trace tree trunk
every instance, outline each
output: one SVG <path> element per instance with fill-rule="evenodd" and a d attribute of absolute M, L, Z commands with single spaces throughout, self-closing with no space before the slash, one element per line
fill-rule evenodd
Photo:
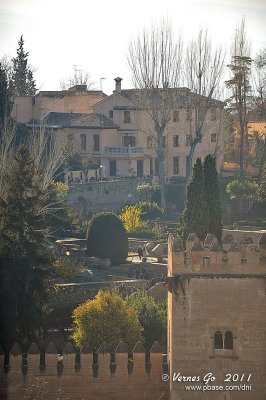
<path fill-rule="evenodd" d="M 166 209 L 165 189 L 165 180 L 164 161 L 163 141 L 163 131 L 157 127 L 156 131 L 157 131 L 158 146 L 157 149 L 158 162 L 159 172 L 159 180 L 161 196 L 161 206 L 165 211 Z"/>

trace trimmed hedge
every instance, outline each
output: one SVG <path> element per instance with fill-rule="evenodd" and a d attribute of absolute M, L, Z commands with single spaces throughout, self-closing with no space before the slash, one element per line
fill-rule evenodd
<path fill-rule="evenodd" d="M 128 236 L 121 220 L 113 213 L 108 212 L 104 212 L 95 215 L 89 223 L 87 233 L 87 254 L 92 257 L 107 258 L 111 258 L 112 265 L 121 263 L 126 261 L 128 254 Z"/>

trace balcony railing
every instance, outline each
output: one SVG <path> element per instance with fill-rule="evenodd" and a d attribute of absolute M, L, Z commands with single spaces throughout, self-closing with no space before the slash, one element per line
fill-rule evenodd
<path fill-rule="evenodd" d="M 144 148 L 142 147 L 134 147 L 128 146 L 130 147 L 116 146 L 107 146 L 109 147 L 104 147 L 104 152 L 107 154 L 133 154 L 144 153 Z"/>

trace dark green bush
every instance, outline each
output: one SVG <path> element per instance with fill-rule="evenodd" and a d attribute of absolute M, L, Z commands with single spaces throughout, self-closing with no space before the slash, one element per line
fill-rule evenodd
<path fill-rule="evenodd" d="M 154 202 L 144 201 L 145 202 L 140 202 L 135 205 L 139 208 L 140 208 L 142 213 L 141 218 L 143 220 L 148 220 L 160 218 L 162 217 L 163 213 L 164 212 L 162 208 L 158 206 L 158 204 Z"/>
<path fill-rule="evenodd" d="M 128 255 L 128 240 L 127 233 L 122 222 L 114 213 L 104 212 L 95 215 L 91 220 L 88 226 L 87 235 L 87 251 L 89 256 L 105 258 L 110 258 L 113 264 L 119 264 L 125 261 Z"/>

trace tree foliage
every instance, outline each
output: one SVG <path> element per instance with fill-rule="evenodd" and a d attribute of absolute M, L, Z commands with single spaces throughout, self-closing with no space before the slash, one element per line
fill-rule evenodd
<path fill-rule="evenodd" d="M 21 36 L 18 45 L 17 53 L 16 57 L 12 58 L 12 62 L 11 85 L 12 94 L 15 96 L 22 96 L 31 95 L 29 96 L 35 95 L 36 91 L 36 86 L 32 71 L 28 64 L 28 52 L 25 52 L 24 47 L 24 41 L 23 36 Z"/>
<path fill-rule="evenodd" d="M 22 341 L 26 338 L 33 338 L 41 327 L 47 308 L 46 295 L 45 272 L 49 259 L 46 249 L 47 243 L 47 224 L 46 215 L 47 196 L 40 186 L 41 177 L 37 175 L 34 162 L 30 155 L 29 150 L 24 146 L 16 152 L 10 169 L 5 177 L 6 189 L 0 200 L 0 263 L 1 267 L 0 294 L 1 313 L 0 322 L 0 342 L 8 347 L 8 342 L 16 339 Z"/>
<path fill-rule="evenodd" d="M 157 203 L 149 201 L 144 201 L 135 204 L 141 211 L 141 219 L 145 220 L 149 220 L 153 219 L 161 218 L 163 215 L 164 210 L 160 207 L 159 207 Z"/>
<path fill-rule="evenodd" d="M 258 185 L 256 182 L 248 180 L 242 181 L 236 179 L 229 183 L 228 183 L 226 187 L 226 191 L 230 194 L 230 198 L 233 199 L 242 199 L 240 198 L 246 199 L 250 199 L 255 198 L 258 190 Z"/>
<path fill-rule="evenodd" d="M 165 344 L 167 335 L 167 302 L 156 302 L 153 298 L 149 296 L 144 292 L 137 292 L 135 295 L 127 298 L 127 304 L 135 310 L 137 314 L 140 323 L 143 329 L 142 332 L 145 344 L 145 349 L 149 351 L 155 340 Z"/>
<path fill-rule="evenodd" d="M 120 218 L 123 223 L 125 228 L 128 233 L 138 232 L 142 227 L 143 226 L 143 222 L 141 220 L 141 215 L 142 213 L 141 208 L 136 205 L 131 205 L 133 206 L 127 206 L 122 209 L 121 213 Z"/>
<path fill-rule="evenodd" d="M 121 340 L 128 344 L 131 349 L 137 341 L 141 339 L 141 328 L 136 311 L 127 304 L 117 292 L 104 291 L 100 290 L 94 299 L 86 302 L 75 309 L 73 313 L 74 331 L 73 338 L 77 346 L 81 347 L 87 340 L 94 351 L 97 351 L 102 342 L 106 342 L 110 347 L 110 351 L 114 352 L 118 344 Z"/>
<path fill-rule="evenodd" d="M 243 18 L 241 25 L 237 28 L 233 44 L 231 62 L 228 66 L 231 73 L 231 78 L 226 81 L 226 86 L 231 92 L 231 96 L 228 100 L 228 104 L 230 108 L 234 112 L 237 117 L 236 121 L 236 125 L 239 132 L 240 139 L 239 146 L 239 154 L 240 176 L 241 180 L 245 178 L 245 161 L 248 148 L 248 137 L 247 128 L 248 118 L 249 102 L 251 91 L 250 79 L 252 59 L 250 57 L 250 50 L 246 35 L 245 21 Z"/>
<path fill-rule="evenodd" d="M 181 225 L 179 233 L 183 240 L 185 241 L 190 233 L 196 233 L 200 239 L 206 238 L 205 237 L 208 232 L 210 219 L 209 218 L 209 213 L 206 193 L 205 186 L 205 182 L 203 166 L 200 158 L 198 158 L 193 168 L 192 177 L 187 185 L 186 192 L 186 197 L 185 208 L 181 216 Z"/>
<path fill-rule="evenodd" d="M 209 155 L 205 158 L 204 165 L 204 169 L 205 187 L 208 207 L 209 213 L 209 226 L 208 233 L 214 234 L 221 243 L 222 237 L 222 210 L 221 206 L 220 193 L 218 181 L 218 174 L 216 168 L 216 162 L 214 156 Z"/>
<path fill-rule="evenodd" d="M 0 63 L 0 135 L 2 138 L 3 132 L 3 130 L 8 129 L 12 121 L 11 116 L 12 109 L 13 105 L 13 100 L 12 102 L 10 87 L 6 71 L 1 62 Z"/>

